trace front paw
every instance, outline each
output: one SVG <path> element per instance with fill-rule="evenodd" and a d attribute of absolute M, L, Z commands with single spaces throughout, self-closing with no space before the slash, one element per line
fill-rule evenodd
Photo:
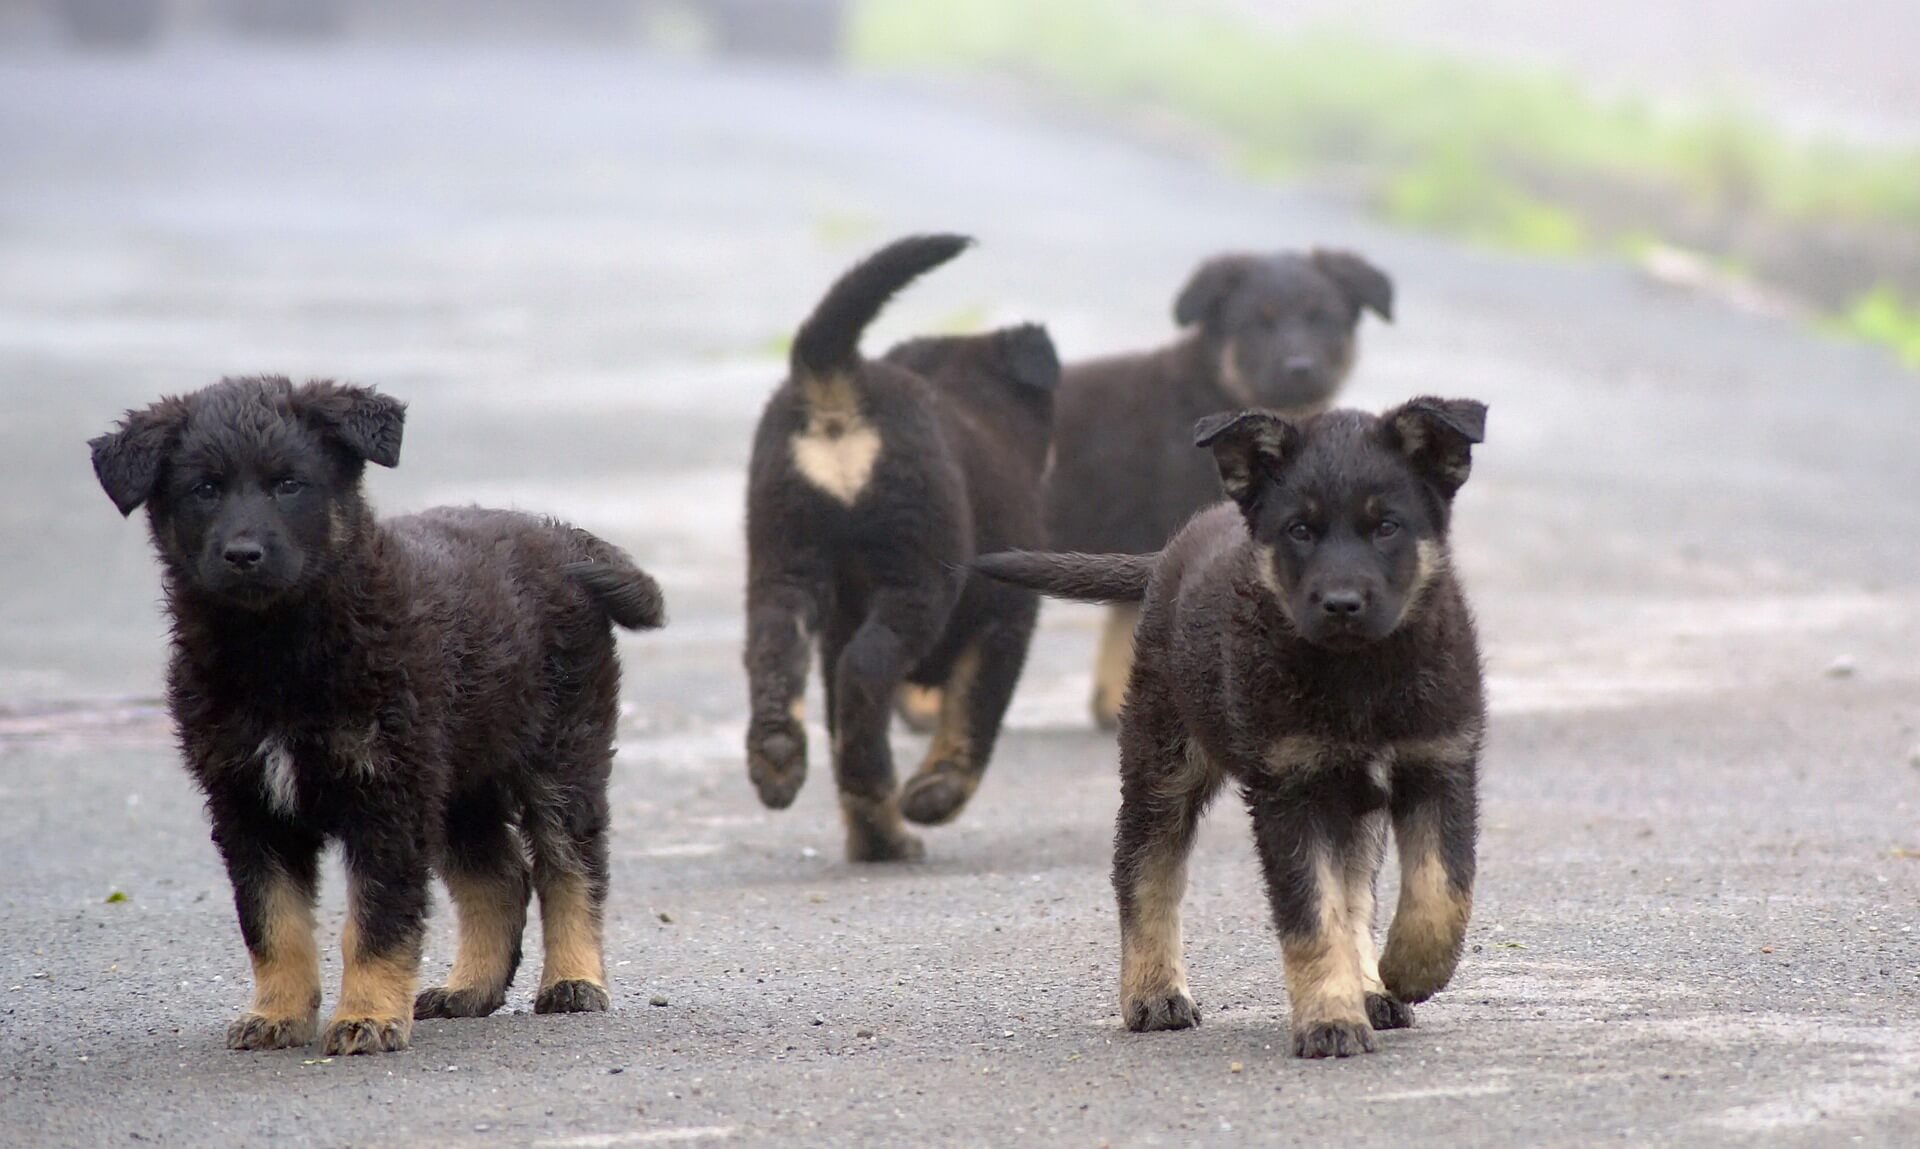
<path fill-rule="evenodd" d="M 899 801 L 902 815 L 909 821 L 923 825 L 940 825 L 957 817 L 978 787 L 979 777 L 950 762 L 942 762 L 918 772 L 906 782 L 901 791 Z"/>
<path fill-rule="evenodd" d="M 1165 1030 L 1176 1030 L 1197 1027 L 1201 1024 L 1201 1014 L 1194 1000 L 1183 990 L 1173 989 L 1145 994 L 1123 1002 L 1123 1016 L 1128 1029 L 1134 1032 L 1147 1032 Z"/>
<path fill-rule="evenodd" d="M 807 747 L 804 727 L 792 721 L 755 726 L 749 733 L 747 746 L 749 775 L 764 805 L 773 809 L 785 809 L 793 803 L 805 779 L 807 770 Z"/>
<path fill-rule="evenodd" d="M 454 989 L 443 987 L 431 987 L 420 992 L 415 999 L 413 1014 L 414 1019 L 441 1018 L 474 1018 L 485 1017 L 498 1010 L 505 1002 L 505 993 L 488 993 L 476 988 Z"/>
<path fill-rule="evenodd" d="M 601 1012 L 608 1010 L 611 1004 L 610 994 L 605 987 L 586 980 L 567 980 L 555 983 L 542 989 L 536 998 L 535 1012 L 539 1014 Z"/>
<path fill-rule="evenodd" d="M 1365 999 L 1366 1008 L 1371 1028 L 1377 1031 L 1410 1028 L 1415 1024 L 1414 1012 L 1410 1006 L 1391 995 L 1375 993 L 1367 993 Z"/>
<path fill-rule="evenodd" d="M 1457 948 L 1452 950 L 1431 946 L 1422 951 L 1413 946 L 1396 946 L 1392 937 L 1379 963 L 1380 978 L 1389 994 L 1402 1002 L 1416 1003 L 1428 1000 L 1448 984 L 1456 968 L 1458 957 Z"/>
<path fill-rule="evenodd" d="M 273 1017 L 250 1011 L 229 1024 L 226 1034 L 226 1044 L 229 1049 L 254 1051 L 298 1047 L 308 1045 L 313 1041 L 317 1028 L 317 1015 L 310 1014 L 293 1017 Z"/>
<path fill-rule="evenodd" d="M 322 1039 L 323 1052 L 329 1056 L 339 1056 L 400 1051 L 408 1048 L 410 1040 L 410 1023 L 408 1019 L 397 1017 L 336 1017 L 328 1025 Z"/>
<path fill-rule="evenodd" d="M 1296 1057 L 1314 1059 L 1331 1057 L 1342 1058 L 1374 1052 L 1375 1046 L 1371 1028 L 1364 1022 L 1339 1021 L 1314 1023 L 1295 1029 L 1293 1033 L 1293 1052 Z"/>

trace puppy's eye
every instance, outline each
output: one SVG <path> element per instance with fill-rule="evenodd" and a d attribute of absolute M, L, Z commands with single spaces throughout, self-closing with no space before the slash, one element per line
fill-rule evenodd
<path fill-rule="evenodd" d="M 274 495 L 283 497 L 297 494 L 305 488 L 307 484 L 298 478 L 287 477 L 279 480 L 274 487 Z"/>
<path fill-rule="evenodd" d="M 197 499 L 208 500 L 216 498 L 221 494 L 220 484 L 212 479 L 203 479 L 192 486 L 189 491 L 190 495 Z"/>
<path fill-rule="evenodd" d="M 1305 543 L 1313 542 L 1315 538 L 1312 528 L 1306 522 L 1295 522 L 1288 527 L 1286 531 L 1287 536 L 1295 541 Z"/>
<path fill-rule="evenodd" d="M 1398 534 L 1401 528 L 1398 523 L 1389 519 L 1381 521 L 1375 528 L 1375 537 L 1381 539 L 1391 538 Z"/>

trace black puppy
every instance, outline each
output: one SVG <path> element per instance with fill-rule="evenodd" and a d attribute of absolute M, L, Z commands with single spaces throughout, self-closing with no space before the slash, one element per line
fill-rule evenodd
<path fill-rule="evenodd" d="M 501 511 L 451 507 L 379 522 L 361 493 L 364 464 L 397 465 L 405 407 L 397 400 L 360 387 L 270 377 L 234 379 L 136 411 L 90 445 L 97 478 L 124 515 L 145 503 L 174 632 L 167 696 L 189 770 L 204 793 L 255 973 L 255 1003 L 226 1033 L 230 1048 L 263 1049 L 305 1044 L 314 1037 L 322 990 L 313 911 L 320 851 L 328 839 L 341 843 L 349 880 L 341 996 L 323 1042 L 329 1055 L 405 1049 L 414 1017 L 484 1016 L 500 1007 L 519 962 L 530 887 L 539 890 L 546 951 L 537 1012 L 593 1011 L 609 1007 L 600 939 L 607 884 L 607 795 L 620 675 L 610 622 L 636 629 L 661 625 L 660 589 L 611 544 L 562 523 Z M 432 867 L 440 869 L 460 913 L 459 949 L 447 984 L 414 995 Z"/>
<path fill-rule="evenodd" d="M 1484 725 L 1482 675 L 1471 614 L 1451 569 L 1447 540 L 1453 497 L 1469 475 L 1471 446 L 1483 438 L 1485 407 L 1476 401 L 1422 398 L 1376 416 L 1341 410 L 1295 422 L 1255 412 L 1212 417 L 1196 427 L 1197 444 L 1211 448 L 1231 503 L 1205 511 L 1156 556 L 985 555 L 975 565 L 990 575 L 1060 596 L 1103 602 L 1145 602 L 1121 729 L 1122 797 L 1113 874 L 1122 927 L 1122 1012 L 1131 1030 L 1178 1029 L 1199 1023 L 1183 966 L 1180 919 L 1187 861 L 1200 815 L 1224 783 L 1234 781 L 1248 801 L 1285 962 L 1297 1056 L 1345 1056 L 1374 1049 L 1371 1030 L 1412 1025 L 1409 1007 L 1446 986 L 1458 960 L 1470 910 L 1475 861 L 1477 763 Z M 1372 930 L 1375 880 L 1390 820 L 1399 847 L 1402 892 L 1385 951 L 1376 962 Z"/>
<path fill-rule="evenodd" d="M 1308 254 L 1224 255 L 1200 265 L 1177 297 L 1173 315 L 1191 334 L 1165 349 L 1069 365 L 1062 377 L 1055 425 L 1054 458 L 1047 482 L 1047 524 L 1051 546 L 1064 551 L 1150 553 L 1159 549 L 1193 514 L 1219 497 L 1213 467 L 1184 443 L 1196 419 L 1225 410 L 1252 408 L 1298 416 L 1324 409 L 1347 377 L 1355 358 L 1356 330 L 1364 309 L 1390 321 L 1393 307 L 1392 280 L 1356 254 L 1318 249 Z M 1094 718 L 1103 728 L 1115 725 L 1128 673 L 1137 609 L 1121 605 L 1110 613 L 1095 669 Z"/>
<path fill-rule="evenodd" d="M 852 861 L 920 858 L 925 850 L 901 819 L 933 825 L 954 818 L 979 785 L 1025 658 L 1038 607 L 1032 594 L 969 575 L 965 563 L 980 551 L 1040 543 L 1039 487 L 1059 366 L 1050 338 L 1039 326 L 1017 327 L 981 336 L 915 340 L 872 362 L 857 350 L 861 335 L 893 293 L 968 246 L 961 236 L 927 236 L 899 240 L 848 271 L 827 293 L 794 341 L 790 376 L 770 398 L 759 424 L 751 459 L 747 516 L 749 556 L 747 667 L 752 701 L 747 747 L 750 776 L 768 807 L 786 808 L 804 781 L 807 759 L 802 710 L 810 645 L 818 638 L 835 769 Z M 924 764 L 897 795 L 888 731 L 892 699 L 903 681 L 943 688 L 937 729 Z"/>

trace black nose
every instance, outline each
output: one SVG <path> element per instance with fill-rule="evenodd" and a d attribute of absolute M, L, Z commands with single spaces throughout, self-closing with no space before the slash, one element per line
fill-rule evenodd
<path fill-rule="evenodd" d="M 1295 378 L 1303 378 L 1313 374 L 1316 366 L 1315 360 L 1310 356 L 1291 356 L 1285 360 L 1283 366 L 1288 375 Z"/>
<path fill-rule="evenodd" d="M 251 540 L 236 540 L 227 544 L 223 550 L 223 559 L 234 569 L 241 572 L 247 572 L 258 566 L 264 556 L 264 550 L 259 542 Z"/>
<path fill-rule="evenodd" d="M 1327 615 L 1337 618 L 1347 618 L 1359 614 L 1365 606 L 1365 597 L 1362 592 L 1355 590 L 1340 590 L 1326 593 L 1321 602 L 1321 608 Z"/>

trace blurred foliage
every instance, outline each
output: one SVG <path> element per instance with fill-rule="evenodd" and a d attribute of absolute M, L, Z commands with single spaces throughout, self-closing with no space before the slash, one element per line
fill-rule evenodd
<path fill-rule="evenodd" d="M 1848 334 L 1891 347 L 1909 367 L 1920 368 L 1920 303 L 1907 303 L 1892 286 L 1883 284 L 1862 296 L 1844 316 L 1840 326 Z"/>
<path fill-rule="evenodd" d="M 1024 77 L 1102 104 L 1171 113 L 1224 139 L 1248 170 L 1264 174 L 1332 169 L 1359 173 L 1384 214 L 1396 221 L 1543 255 L 1618 248 L 1664 233 L 1674 219 L 1734 232 L 1842 227 L 1920 233 L 1920 154 L 1797 140 L 1731 107 L 1682 114 L 1633 99 L 1600 99 L 1564 75 L 1455 61 L 1334 33 L 1281 34 L 1202 7 L 1120 0 L 862 0 L 852 29 L 855 58 L 880 67 L 992 70 Z M 1848 325 L 1862 334 L 1885 331 L 1884 317 L 1864 300 L 1872 321 Z"/>

